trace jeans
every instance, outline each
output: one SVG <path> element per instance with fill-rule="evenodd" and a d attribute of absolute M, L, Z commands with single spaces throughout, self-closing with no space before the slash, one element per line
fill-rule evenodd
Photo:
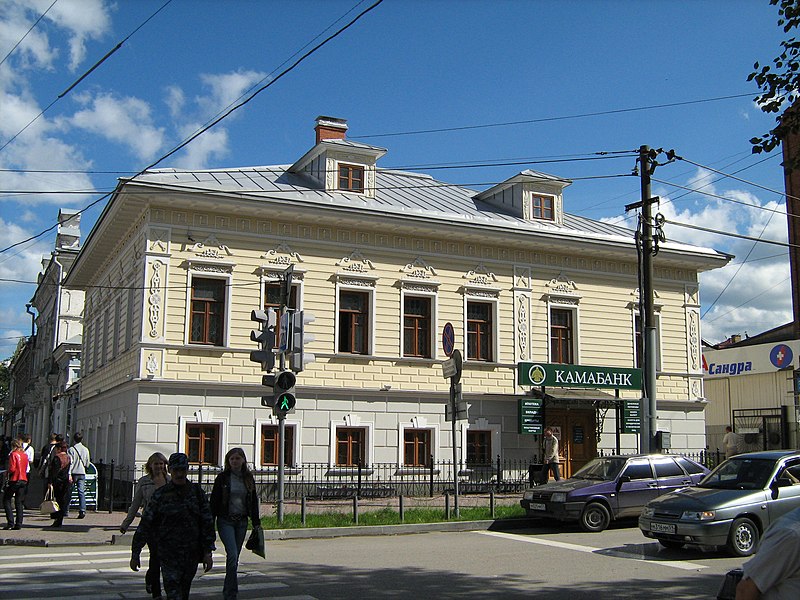
<path fill-rule="evenodd" d="M 561 479 L 559 471 L 559 462 L 555 462 L 547 463 L 545 466 L 545 470 L 546 476 L 549 476 L 549 473 L 552 472 L 556 481 L 558 481 Z M 544 479 L 545 484 L 547 481 L 547 479 Z"/>
<path fill-rule="evenodd" d="M 3 501 L 6 517 L 9 525 L 14 526 L 14 525 L 21 526 L 23 522 L 24 502 L 28 485 L 27 481 L 14 481 L 9 482 L 4 494 Z M 16 521 L 14 518 L 14 511 L 12 508 L 12 496 L 14 499 L 13 507 L 16 512 Z"/>
<path fill-rule="evenodd" d="M 79 500 L 79 513 L 85 513 L 86 509 L 85 486 L 86 481 L 85 479 L 85 475 L 77 474 L 73 474 L 73 481 L 77 488 Z"/>
<path fill-rule="evenodd" d="M 238 595 L 238 580 L 237 575 L 239 556 L 243 545 L 247 530 L 248 518 L 244 518 L 237 520 L 231 520 L 224 517 L 217 517 L 217 527 L 220 539 L 225 547 L 226 555 L 226 574 L 223 589 L 223 600 L 236 600 Z"/>

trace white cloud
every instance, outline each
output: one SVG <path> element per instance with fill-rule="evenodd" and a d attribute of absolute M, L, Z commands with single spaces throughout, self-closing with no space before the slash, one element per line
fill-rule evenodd
<path fill-rule="evenodd" d="M 173 119 L 178 118 L 181 114 L 185 105 L 185 96 L 181 88 L 174 85 L 167 87 L 165 102 Z"/>
<path fill-rule="evenodd" d="M 228 141 L 228 132 L 225 128 L 218 126 L 205 132 L 184 148 L 182 152 L 174 162 L 175 166 L 182 169 L 200 169 L 205 167 L 212 158 L 218 159 L 223 157 L 229 152 Z M 188 137 L 200 128 L 200 124 L 192 124 L 184 128 L 183 136 Z"/>
<path fill-rule="evenodd" d="M 201 80 L 206 87 L 210 89 L 210 95 L 197 97 L 196 102 L 207 119 L 226 109 L 232 104 L 241 100 L 241 96 L 255 84 L 265 78 L 266 74 L 261 72 L 241 71 L 219 74 L 201 74 Z M 236 115 L 235 111 L 231 116 Z"/>
<path fill-rule="evenodd" d="M 90 99 L 88 95 L 78 96 L 88 107 L 75 113 L 69 120 L 71 124 L 112 141 L 126 146 L 140 158 L 145 160 L 152 159 L 164 145 L 164 129 L 154 126 L 149 105 L 140 99 L 131 97 L 117 97 L 109 93 L 97 95 Z"/>
<path fill-rule="evenodd" d="M 86 57 L 86 41 L 90 39 L 100 39 L 109 31 L 111 23 L 107 5 L 101 0 L 59 0 L 47 13 L 46 18 L 69 32 L 68 46 L 70 51 L 70 70 L 76 70 Z M 37 0 L 29 3 L 34 5 L 41 15 L 51 3 L 49 0 Z"/>

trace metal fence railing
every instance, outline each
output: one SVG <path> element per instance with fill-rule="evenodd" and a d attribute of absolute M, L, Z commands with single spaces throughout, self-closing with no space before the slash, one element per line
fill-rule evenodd
<path fill-rule="evenodd" d="M 453 492 L 453 461 L 430 461 L 427 466 L 415 467 L 399 466 L 395 463 L 375 463 L 368 465 L 344 466 L 332 466 L 325 463 L 307 463 L 296 466 L 286 466 L 284 476 L 284 499 L 323 499 L 372 498 L 437 496 Z M 532 481 L 529 461 L 513 460 L 502 460 L 498 457 L 496 461 L 489 463 L 459 465 L 458 473 L 460 493 L 514 493 L 523 491 Z M 110 510 L 127 508 L 132 497 L 134 484 L 144 473 L 142 467 L 133 467 L 100 461 L 96 464 L 98 471 L 98 509 Z M 252 470 L 261 501 L 270 503 L 278 499 L 278 471 L 276 467 Z M 210 493 L 215 477 L 223 469 L 211 465 L 201 464 L 190 467 L 189 479 L 199 484 Z"/>
<path fill-rule="evenodd" d="M 377 463 L 344 467 L 318 463 L 306 463 L 296 466 L 286 466 L 284 476 L 284 498 L 288 500 L 312 499 L 331 500 L 358 498 L 375 498 L 440 496 L 454 491 L 452 461 L 428 461 L 428 466 L 416 467 L 399 466 L 395 463 Z M 518 493 L 537 482 L 541 465 L 521 460 L 501 460 L 499 456 L 494 462 L 488 463 L 459 465 L 459 494 Z M 99 461 L 96 465 L 98 470 L 97 481 L 98 510 L 126 510 L 133 495 L 134 483 L 144 474 L 143 467 L 132 467 Z M 276 501 L 278 494 L 278 470 L 274 467 L 252 470 L 261 501 L 267 503 Z M 189 479 L 200 484 L 209 494 L 216 476 L 222 469 L 213 465 L 200 464 L 190 467 Z M 696 453 L 678 453 L 711 469 L 724 460 L 724 452 L 707 450 Z M 599 456 L 610 454 L 600 450 Z"/>

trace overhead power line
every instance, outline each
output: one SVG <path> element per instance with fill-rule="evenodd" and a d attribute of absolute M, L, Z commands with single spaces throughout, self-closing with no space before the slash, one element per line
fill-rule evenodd
<path fill-rule="evenodd" d="M 381 4 L 384 0 L 378 0 L 361 12 L 352 20 L 309 50 L 269 82 L 257 90 L 249 97 L 231 108 L 222 115 L 195 133 L 150 165 L 138 172 L 134 177 L 143 174 L 148 170 L 153 168 L 167 158 L 186 146 L 203 133 L 210 129 L 232 113 L 252 100 L 260 93 L 268 88 L 294 69 L 306 59 L 352 26 L 364 16 Z M 36 239 L 55 229 L 58 224 L 54 225 L 38 233 L 23 240 L 10 245 L 0 250 L 0 255 L 16 247 Z M 81 214 L 101 201 L 109 197 L 112 193 L 108 193 L 76 212 L 76 214 Z M 168 0 L 165 6 L 173 0 Z"/>
<path fill-rule="evenodd" d="M 491 128 L 540 123 L 590 117 L 625 113 L 658 109 L 704 103 L 746 97 L 753 97 L 753 93 L 745 93 L 718 97 L 653 105 L 576 114 L 572 115 L 548 117 L 533 119 L 503 122 L 459 126 L 421 130 L 403 131 L 355 136 L 351 136 L 351 139 L 363 139 L 402 136 L 428 134 Z"/>
<path fill-rule="evenodd" d="M 59 0 L 53 0 L 49 7 L 41 14 L 20 39 L 11 49 L 1 61 L 0 59 L 0 67 L 25 39 L 44 17 L 53 7 L 57 2 Z"/>
<path fill-rule="evenodd" d="M 743 307 L 756 300 L 768 292 L 784 284 L 791 279 L 791 276 L 780 281 L 744 302 L 722 314 L 710 319 L 704 318 L 704 322 L 711 323 L 734 312 Z"/>
<path fill-rule="evenodd" d="M 152 14 L 99 60 L 75 81 L 64 91 L 60 94 L 46 107 L 18 132 L 3 144 L 0 148 L 0 153 L 29 127 L 42 116 L 59 100 L 64 97 L 118 50 L 128 40 L 168 5 L 173 1 L 167 0 L 163 5 Z"/>

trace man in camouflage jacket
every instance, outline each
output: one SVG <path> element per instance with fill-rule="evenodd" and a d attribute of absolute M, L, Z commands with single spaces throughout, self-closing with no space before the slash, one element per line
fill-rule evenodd
<path fill-rule="evenodd" d="M 166 595 L 169 600 L 186 600 L 199 563 L 203 563 L 206 572 L 212 568 L 212 553 L 215 548 L 215 535 L 213 519 L 206 496 L 201 487 L 187 480 L 188 458 L 183 452 L 170 455 L 168 463 L 171 481 L 155 491 L 143 515 L 133 538 L 130 568 L 138 572 L 140 565 L 140 554 L 147 541 L 155 541 L 161 560 L 161 569 Z"/>

